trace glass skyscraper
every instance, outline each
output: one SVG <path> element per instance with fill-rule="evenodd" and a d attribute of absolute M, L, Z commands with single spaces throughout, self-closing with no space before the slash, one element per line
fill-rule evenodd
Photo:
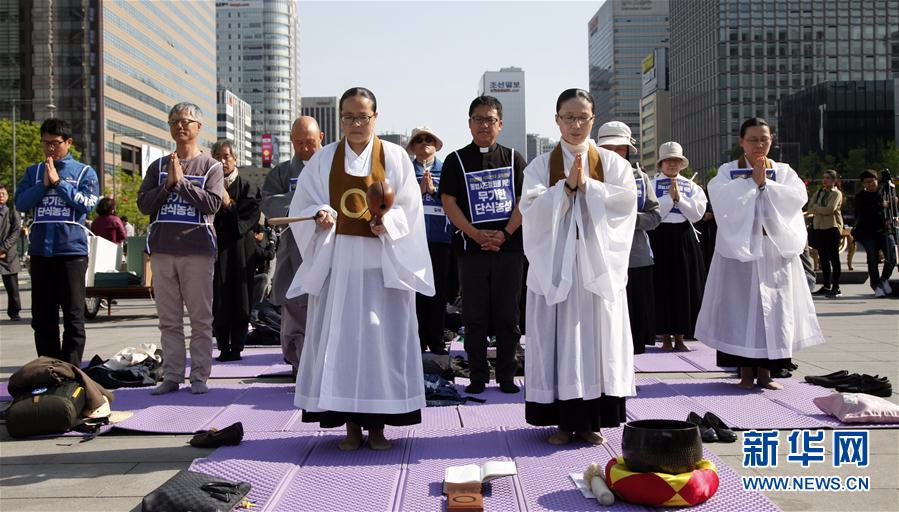
<path fill-rule="evenodd" d="M 668 47 L 668 24 L 669 0 L 606 0 L 588 24 L 589 56 L 589 88 L 595 102 L 596 120 L 593 129 L 593 138 L 603 123 L 613 120 L 622 121 L 629 125 L 633 134 L 638 134 L 640 129 L 639 111 L 642 94 L 641 65 L 643 58 L 657 48 Z"/>
<path fill-rule="evenodd" d="M 671 4 L 670 85 L 673 138 L 683 145 L 694 169 L 703 172 L 728 160 L 743 120 L 755 116 L 764 117 L 777 133 L 779 98 L 826 81 L 886 80 L 899 72 L 899 0 L 761 0 L 750 2 L 739 0 L 680 0 Z"/>

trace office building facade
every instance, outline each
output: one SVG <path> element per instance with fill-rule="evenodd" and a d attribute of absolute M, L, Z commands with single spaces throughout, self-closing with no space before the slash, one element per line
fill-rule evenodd
<path fill-rule="evenodd" d="M 217 136 L 219 140 L 227 140 L 233 142 L 234 157 L 235 155 L 238 167 L 251 165 L 252 159 L 252 109 L 249 104 L 227 89 L 218 89 L 217 94 Z"/>
<path fill-rule="evenodd" d="M 323 145 L 329 144 L 339 140 L 342 136 L 342 131 L 339 119 L 338 102 L 338 97 L 303 97 L 301 100 L 301 115 L 306 116 L 311 116 L 316 120 L 324 134 Z"/>
<path fill-rule="evenodd" d="M 743 2 L 739 0 L 682 0 L 671 4 L 670 84 L 673 137 L 684 146 L 693 167 L 701 172 L 716 167 L 729 159 L 743 120 L 754 116 L 763 117 L 778 131 L 778 100 L 805 88 L 828 81 L 887 80 L 899 71 L 899 0 L 853 0 L 839 1 L 781 0 L 774 2 Z M 798 166 L 798 153 L 788 163 Z"/>
<path fill-rule="evenodd" d="M 784 157 L 788 161 L 797 155 L 815 153 L 820 156 L 828 155 L 843 159 L 852 149 L 864 149 L 868 157 L 874 157 L 888 141 L 896 142 L 896 84 L 899 79 L 873 81 L 824 82 L 784 97 L 779 102 L 778 135 L 775 145 L 774 157 Z M 857 176 L 860 169 L 849 170 Z"/>
<path fill-rule="evenodd" d="M 497 138 L 497 142 L 502 145 L 513 148 L 528 159 L 527 146 L 525 96 L 525 74 L 521 68 L 510 67 L 502 68 L 498 71 L 487 71 L 482 75 L 478 87 L 478 94 L 493 96 L 499 100 L 503 108 L 503 127 Z"/>
<path fill-rule="evenodd" d="M 528 163 L 541 154 L 552 151 L 558 142 L 547 137 L 543 137 L 537 134 L 527 134 L 527 159 Z"/>
<path fill-rule="evenodd" d="M 641 67 L 642 58 L 657 48 L 668 46 L 669 32 L 669 0 L 606 0 L 588 24 L 589 89 L 594 99 L 597 121 L 594 125 L 592 135 L 595 139 L 597 130 L 603 123 L 613 120 L 621 121 L 629 125 L 633 134 L 638 134 L 640 125 L 639 110 L 642 96 Z"/>
<path fill-rule="evenodd" d="M 214 4 L 210 1 L 184 2 L 158 2 L 151 0 L 127 2 L 102 2 L 98 0 L 36 0 L 4 3 L 16 17 L 0 17 L 0 55 L 7 54 L 18 44 L 19 58 L 0 60 L 0 77 L 7 79 L 4 97 L 14 96 L 24 101 L 19 110 L 21 118 L 39 121 L 51 115 L 68 120 L 73 126 L 73 140 L 84 161 L 97 169 L 105 191 L 111 189 L 110 174 L 116 166 L 133 173 L 143 172 L 151 161 L 174 148 L 167 124 L 169 110 L 176 102 L 187 101 L 197 104 L 206 115 L 200 143 L 209 144 L 215 139 L 215 68 L 208 58 L 215 50 Z M 9 23 L 18 24 L 19 41 L 11 41 Z M 19 74 L 18 81 L 10 78 L 13 72 Z"/>
<path fill-rule="evenodd" d="M 636 159 L 644 170 L 651 174 L 655 171 L 655 166 L 658 153 L 658 147 L 662 144 L 671 140 L 671 124 L 670 97 L 668 89 L 667 62 L 667 49 L 659 48 L 646 56 L 642 62 L 642 97 L 640 103 L 640 127 L 637 138 L 639 154 Z"/>
<path fill-rule="evenodd" d="M 237 1 L 216 1 L 215 8 L 217 33 L 216 48 L 216 60 L 218 87 L 228 89 L 251 105 L 253 109 L 253 155 L 255 165 L 262 165 L 263 137 L 271 137 L 271 161 L 276 163 L 291 155 L 290 128 L 299 111 L 299 82 L 298 21 L 295 0 L 242 0 Z"/>

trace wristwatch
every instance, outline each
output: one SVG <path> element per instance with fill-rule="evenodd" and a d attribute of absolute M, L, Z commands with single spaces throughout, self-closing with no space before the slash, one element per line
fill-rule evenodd
<path fill-rule="evenodd" d="M 55 187 L 60 183 L 60 179 L 56 179 L 55 181 L 49 183 L 49 185 L 51 188 Z"/>
<path fill-rule="evenodd" d="M 502 232 L 504 235 L 504 240 L 508 240 L 507 239 L 512 237 L 512 234 L 507 231 L 505 227 L 504 229 L 503 227 Z"/>

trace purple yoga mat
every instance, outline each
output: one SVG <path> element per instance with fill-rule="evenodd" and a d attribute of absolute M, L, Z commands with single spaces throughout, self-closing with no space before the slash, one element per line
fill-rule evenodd
<path fill-rule="evenodd" d="M 637 396 L 628 398 L 626 404 L 627 417 L 634 420 L 645 419 L 669 419 L 684 420 L 691 411 L 703 415 L 707 410 L 703 405 L 688 397 L 683 395 L 676 389 L 654 377 L 639 377 L 637 381 Z"/>
<path fill-rule="evenodd" d="M 551 428 L 537 428 L 506 431 L 506 437 L 518 469 L 518 478 L 523 495 L 524 509 L 531 511 L 540 510 L 597 510 L 603 507 L 593 498 L 586 498 L 578 491 L 569 477 L 572 472 L 582 473 L 590 463 L 596 462 L 604 468 L 606 463 L 613 455 L 606 445 L 593 446 L 574 439 L 564 447 L 548 444 L 547 439 L 555 430 Z M 646 511 L 644 507 L 632 505 L 618 501 L 614 506 L 614 511 Z M 607 435 L 605 429 L 602 434 Z"/>
<path fill-rule="evenodd" d="M 470 429 L 466 428 L 435 431 L 415 431 L 411 441 L 408 463 L 394 510 L 443 510 L 445 499 L 442 493 L 442 483 L 445 467 L 469 464 L 481 464 L 489 460 L 510 460 L 510 453 L 502 431 L 497 429 Z M 484 510 L 520 511 L 520 492 L 513 476 L 495 480 L 484 487 Z"/>
<path fill-rule="evenodd" d="M 294 392 L 294 384 L 285 384 L 255 383 L 207 424 L 204 429 L 215 427 L 220 429 L 239 421 L 243 423 L 244 432 L 278 432 L 286 429 L 301 412 L 293 406 Z"/>
<path fill-rule="evenodd" d="M 0 400 L 7 401 L 13 399 L 9 393 L 8 388 L 8 381 L 0 382 Z"/>
<path fill-rule="evenodd" d="M 459 413 L 461 418 L 462 426 L 466 428 L 487 428 L 499 426 L 508 427 L 529 427 L 525 420 L 525 407 L 523 403 L 513 404 L 481 404 L 472 403 L 459 406 Z"/>
<path fill-rule="evenodd" d="M 464 397 L 469 396 L 484 400 L 486 404 L 503 404 L 524 403 L 524 377 L 515 377 L 514 381 L 520 388 L 520 393 L 504 393 L 499 390 L 499 385 L 494 381 L 489 382 L 486 387 L 484 392 L 479 394 L 467 394 L 464 389 L 470 383 L 469 379 L 458 377 L 454 381 L 459 394 Z M 477 404 L 477 402 L 469 402 L 465 405 Z"/>
<path fill-rule="evenodd" d="M 274 372 L 283 372 L 286 365 L 288 374 L 290 370 L 289 365 L 284 364 L 283 357 L 280 347 L 267 347 L 265 348 L 247 348 L 241 354 L 242 359 L 238 361 L 221 362 L 214 360 L 219 354 L 218 350 L 214 350 L 210 378 L 250 378 Z M 189 376 L 191 359 L 188 357 L 185 369 L 185 376 Z"/>
<path fill-rule="evenodd" d="M 112 404 L 113 410 L 134 411 L 134 416 L 115 425 L 115 428 L 155 433 L 186 434 L 201 430 L 220 414 L 241 395 L 251 389 L 246 385 L 210 386 L 209 392 L 201 395 L 194 395 L 189 392 L 189 385 L 182 385 L 178 391 L 158 396 L 149 395 L 151 388 L 133 388 L 121 393 L 117 389 Z"/>
<path fill-rule="evenodd" d="M 315 445 L 318 433 L 265 433 L 247 433 L 240 445 L 219 448 L 206 458 L 196 459 L 191 465 L 189 469 L 232 480 L 249 482 L 253 486 L 247 498 L 256 502 L 255 510 L 273 510 L 276 503 L 272 498 L 278 498 L 290 483 L 304 460 Z"/>
<path fill-rule="evenodd" d="M 668 380 L 664 382 L 718 416 L 729 425 L 741 429 L 819 428 L 823 425 L 817 420 L 771 400 L 758 388 L 748 391 L 735 387 L 735 379 L 707 379 L 703 380 L 684 379 L 680 380 Z M 789 400 L 787 393 L 782 390 L 780 396 L 785 400 Z M 689 411 L 679 410 L 684 420 Z"/>
<path fill-rule="evenodd" d="M 639 372 L 694 372 L 701 371 L 701 368 L 681 358 L 677 352 L 663 351 L 659 348 L 655 346 L 647 346 L 645 354 L 635 354 L 634 361 L 635 370 Z"/>
<path fill-rule="evenodd" d="M 689 352 L 677 352 L 678 356 L 683 359 L 692 364 L 704 372 L 724 372 L 733 371 L 733 368 L 721 367 L 717 365 L 717 354 L 716 350 L 706 345 L 699 342 L 686 342 L 687 346 L 692 350 Z"/>

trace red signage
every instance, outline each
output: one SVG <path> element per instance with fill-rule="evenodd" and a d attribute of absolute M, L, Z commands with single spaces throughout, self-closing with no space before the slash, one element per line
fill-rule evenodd
<path fill-rule="evenodd" d="M 270 134 L 262 134 L 261 138 L 262 160 L 262 167 L 270 167 L 272 160 L 272 139 Z"/>

